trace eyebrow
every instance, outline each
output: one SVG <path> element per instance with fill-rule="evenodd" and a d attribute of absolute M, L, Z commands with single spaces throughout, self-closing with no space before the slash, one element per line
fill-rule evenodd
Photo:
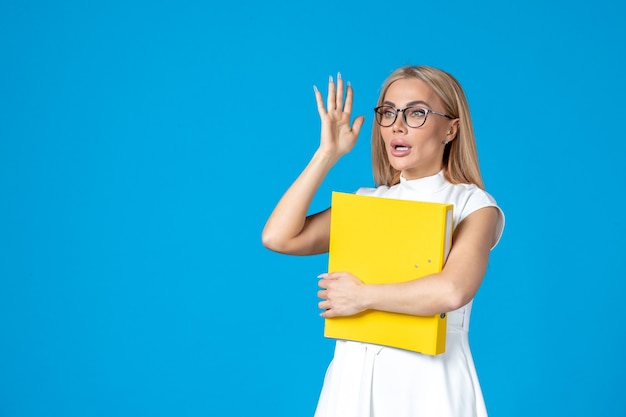
<path fill-rule="evenodd" d="M 424 105 L 429 108 L 431 107 L 428 103 L 422 100 L 415 100 L 417 101 L 412 101 L 406 104 L 406 107 L 409 107 L 414 106 L 419 104 Z M 384 101 L 383 104 L 385 105 L 389 105 L 395 107 L 395 103 L 388 101 Z"/>

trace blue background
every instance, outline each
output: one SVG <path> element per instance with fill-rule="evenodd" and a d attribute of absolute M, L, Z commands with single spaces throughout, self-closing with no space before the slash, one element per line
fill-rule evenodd
<path fill-rule="evenodd" d="M 452 72 L 465 87 L 472 109 L 485 184 L 507 214 L 507 225 L 475 303 L 470 339 L 488 407 L 492 416 L 624 416 L 623 376 L 626 371 L 624 309 L 624 222 L 622 212 L 625 172 L 624 118 L 626 85 L 621 64 L 626 42 L 624 5 L 616 1 L 431 2 L 281 2 L 121 1 L 97 2 L 4 1 L 0 12 L 0 416 L 311 416 L 334 344 L 322 337 L 323 323 L 317 311 L 317 275 L 325 270 L 327 256 L 289 257 L 264 250 L 259 237 L 270 210 L 318 146 L 319 126 L 312 86 L 326 90 L 326 77 L 339 71 L 355 86 L 355 114 L 367 115 L 359 144 L 331 172 L 313 203 L 312 211 L 326 208 L 332 190 L 349 191 L 372 184 L 369 149 L 373 107 L 383 80 L 396 66 L 426 63 Z"/>

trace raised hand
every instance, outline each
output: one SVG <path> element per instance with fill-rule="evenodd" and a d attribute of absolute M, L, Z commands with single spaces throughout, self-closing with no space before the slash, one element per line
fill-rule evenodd
<path fill-rule="evenodd" d="M 344 81 L 338 73 L 336 85 L 332 77 L 329 77 L 327 102 L 325 107 L 321 92 L 315 87 L 314 88 L 318 111 L 322 124 L 321 132 L 320 149 L 324 153 L 337 159 L 350 151 L 355 144 L 364 121 L 364 116 L 359 116 L 354 119 L 352 126 L 350 124 L 353 99 L 353 90 L 350 84 L 347 85 L 344 103 Z"/>
<path fill-rule="evenodd" d="M 363 115 L 355 118 L 351 127 L 350 123 L 352 107 L 353 93 L 351 86 L 347 86 L 344 103 L 344 83 L 339 74 L 336 85 L 331 77 L 328 86 L 328 96 L 326 106 L 320 92 L 314 87 L 318 111 L 322 124 L 320 145 L 302 172 L 281 198 L 267 221 L 262 234 L 263 244 L 271 250 L 282 253 L 296 255 L 309 255 L 325 253 L 329 250 L 330 209 L 309 215 L 309 211 L 312 200 L 327 174 L 341 157 L 352 149 L 355 144 L 364 121 Z"/>

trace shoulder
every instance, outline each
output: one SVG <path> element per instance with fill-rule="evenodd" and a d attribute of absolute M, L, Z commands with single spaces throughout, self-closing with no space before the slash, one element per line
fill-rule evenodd
<path fill-rule="evenodd" d="M 493 207 L 498 211 L 494 239 L 494 247 L 498 242 L 503 232 L 505 221 L 505 216 L 503 211 L 499 206 L 496 200 L 491 194 L 474 184 L 450 184 L 447 188 L 448 197 L 447 200 L 454 205 L 455 226 L 459 224 L 466 218 L 478 210 L 488 207 Z"/>
<path fill-rule="evenodd" d="M 498 206 L 495 198 L 486 191 L 473 184 L 449 184 L 448 190 L 450 198 L 454 204 L 459 206 L 464 214 L 468 216 L 472 212 L 481 208 L 489 206 Z"/>

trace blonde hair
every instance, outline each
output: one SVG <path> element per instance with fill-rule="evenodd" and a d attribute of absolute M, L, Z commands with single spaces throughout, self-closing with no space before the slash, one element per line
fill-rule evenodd
<path fill-rule="evenodd" d="M 451 75 L 446 72 L 436 68 L 425 66 L 404 66 L 391 73 L 383 84 L 377 105 L 382 105 L 389 86 L 394 82 L 401 79 L 413 78 L 425 82 L 441 100 L 444 106 L 443 112 L 459 119 L 459 125 L 456 138 L 446 145 L 443 156 L 442 165 L 446 179 L 452 183 L 461 183 L 474 184 L 484 189 L 482 178 L 480 171 L 474 132 L 467 100 L 460 83 Z M 374 180 L 377 185 L 394 185 L 400 182 L 400 172 L 393 168 L 389 161 L 379 126 L 375 125 L 372 131 L 372 160 Z"/>

